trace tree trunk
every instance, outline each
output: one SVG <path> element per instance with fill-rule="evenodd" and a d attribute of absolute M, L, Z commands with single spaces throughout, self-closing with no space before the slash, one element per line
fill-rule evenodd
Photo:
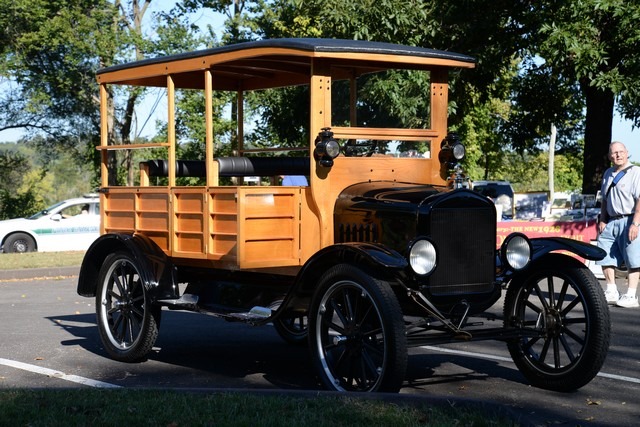
<path fill-rule="evenodd" d="M 582 82 L 581 86 L 586 99 L 586 108 L 584 158 L 583 183 L 582 190 L 584 194 L 596 194 L 601 185 L 601 181 L 605 170 L 611 165 L 608 156 L 608 149 L 611 142 L 614 105 L 615 98 L 613 92 L 607 89 L 599 89 L 586 82 Z"/>

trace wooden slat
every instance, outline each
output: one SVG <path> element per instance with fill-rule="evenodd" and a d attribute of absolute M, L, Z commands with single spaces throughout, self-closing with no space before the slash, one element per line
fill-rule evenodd
<path fill-rule="evenodd" d="M 112 150 L 119 150 L 138 149 L 149 148 L 164 147 L 168 147 L 170 143 L 144 143 L 142 144 L 131 144 L 109 145 L 103 145 L 95 147 L 98 150 L 103 150 L 107 151 Z"/>
<path fill-rule="evenodd" d="M 438 136 L 439 132 L 428 129 L 411 129 L 389 128 L 373 128 L 351 127 L 334 127 L 331 129 L 334 134 L 334 138 L 352 139 L 356 138 L 361 139 L 390 140 L 420 141 L 433 138 Z"/>

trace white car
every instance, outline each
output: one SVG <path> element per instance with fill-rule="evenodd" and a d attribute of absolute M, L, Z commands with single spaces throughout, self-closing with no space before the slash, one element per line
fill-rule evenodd
<path fill-rule="evenodd" d="M 20 253 L 38 251 L 59 251 L 86 250 L 99 235 L 100 229 L 100 220 L 99 197 L 92 195 L 83 197 L 65 200 L 54 205 L 28 218 L 0 221 L 0 246 L 3 253 Z"/>

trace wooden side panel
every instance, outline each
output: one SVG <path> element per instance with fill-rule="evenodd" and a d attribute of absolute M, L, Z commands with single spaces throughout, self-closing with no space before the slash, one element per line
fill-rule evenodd
<path fill-rule="evenodd" d="M 171 225 L 170 220 L 170 195 L 167 188 L 140 188 L 136 195 L 136 232 L 147 236 L 159 246 L 165 253 L 170 253 L 170 238 L 169 234 Z"/>
<path fill-rule="evenodd" d="M 207 210 L 206 206 L 205 187 L 199 188 L 179 188 L 173 190 L 173 219 L 174 223 L 173 232 L 173 255 L 197 258 L 204 258 L 206 255 L 206 234 L 208 230 L 206 216 Z"/>
<path fill-rule="evenodd" d="M 208 195 L 209 211 L 208 222 L 208 258 L 215 260 L 223 260 L 236 263 L 237 257 L 238 214 L 237 194 L 235 188 L 225 189 L 213 188 Z"/>
<path fill-rule="evenodd" d="M 119 232 L 124 232 L 133 233 L 135 230 L 135 193 L 130 191 L 125 193 L 115 192 L 109 192 L 103 195 L 101 206 L 103 210 L 103 221 L 104 233 Z"/>
<path fill-rule="evenodd" d="M 168 254 L 170 249 L 169 235 L 170 225 L 170 204 L 168 189 L 160 187 L 110 187 L 102 196 L 103 221 L 104 233 L 139 233 L 147 236 L 157 244 L 163 250 Z"/>
<path fill-rule="evenodd" d="M 239 204 L 238 262 L 241 268 L 255 268 L 300 265 L 300 189 L 288 187 L 241 187 L 238 192 Z"/>

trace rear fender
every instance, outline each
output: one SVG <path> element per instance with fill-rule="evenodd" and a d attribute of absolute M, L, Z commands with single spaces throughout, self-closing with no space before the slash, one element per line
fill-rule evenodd
<path fill-rule="evenodd" d="M 106 257 L 115 252 L 123 250 L 129 253 L 137 264 L 142 281 L 153 301 L 165 298 L 179 298 L 179 292 L 175 274 L 175 269 L 172 263 L 160 248 L 150 239 L 141 235 L 117 234 L 113 233 L 100 236 L 89 248 L 84 257 L 79 274 L 77 291 L 80 296 L 91 297 L 96 295 L 100 269 Z"/>

